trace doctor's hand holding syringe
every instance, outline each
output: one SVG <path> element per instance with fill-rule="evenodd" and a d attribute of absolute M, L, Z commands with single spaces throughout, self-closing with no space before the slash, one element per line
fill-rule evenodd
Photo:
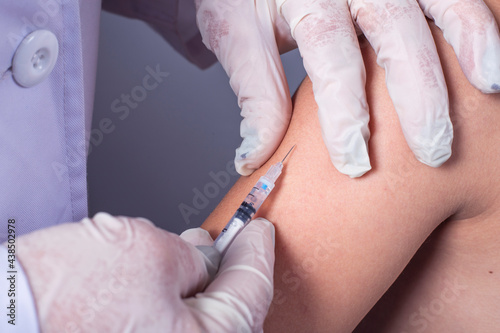
<path fill-rule="evenodd" d="M 87 218 L 77 223 L 68 223 L 36 231 L 18 238 L 16 243 L 18 263 L 23 269 L 32 293 L 40 332 L 224 332 L 260 332 L 273 295 L 274 243 L 274 226 L 264 219 L 256 219 L 243 230 L 223 256 L 212 246 L 213 241 L 208 232 L 200 228 L 190 229 L 179 236 L 156 227 L 147 220 L 139 218 L 116 217 L 103 213 L 99 213 L 91 219 Z M 18 300 L 19 323 L 26 323 L 29 319 Z M 13 332 L 29 332 L 12 326 Z M 17 287 L 23 294 L 27 290 L 18 283 Z M 197 247 L 203 248 L 203 254 Z"/>

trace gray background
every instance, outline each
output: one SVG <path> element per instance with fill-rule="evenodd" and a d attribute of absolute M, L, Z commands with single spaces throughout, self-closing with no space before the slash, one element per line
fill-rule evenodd
<path fill-rule="evenodd" d="M 206 70 L 200 70 L 180 56 L 157 34 L 144 23 L 103 12 L 101 18 L 100 45 L 93 122 L 92 128 L 99 128 L 99 122 L 105 118 L 114 130 L 95 139 L 88 161 L 89 206 L 90 217 L 101 210 L 116 215 L 139 216 L 152 220 L 156 225 L 178 234 L 188 228 L 199 226 L 215 207 L 238 177 L 231 174 L 229 184 L 216 185 L 209 173 L 230 175 L 226 169 L 241 141 L 239 134 L 240 117 L 236 98 L 229 85 L 228 78 L 220 65 L 216 64 Z M 296 49 L 282 57 L 291 92 L 295 91 L 305 74 L 299 54 Z M 146 97 L 140 95 L 148 67 L 170 73 L 156 89 L 148 91 Z M 126 116 L 124 112 L 113 112 L 112 103 L 124 94 L 134 94 L 140 101 Z M 204 202 L 198 202 L 198 210 L 193 203 L 196 189 L 203 193 L 208 185 L 211 197 Z M 182 217 L 179 207 L 182 203 L 197 210 L 187 218 Z"/>

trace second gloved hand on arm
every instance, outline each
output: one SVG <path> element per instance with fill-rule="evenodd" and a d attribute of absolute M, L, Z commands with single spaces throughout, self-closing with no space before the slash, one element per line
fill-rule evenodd
<path fill-rule="evenodd" d="M 352 177 L 358 177 L 371 169 L 367 143 L 370 135 L 368 127 L 369 117 L 365 91 L 365 71 L 356 33 L 355 26 L 361 29 L 376 52 L 379 64 L 385 68 L 388 90 L 398 113 L 405 138 L 418 160 L 433 167 L 439 167 L 450 157 L 453 131 L 450 119 L 447 89 L 437 51 L 424 14 L 435 21 L 454 48 L 465 74 L 474 86 L 487 93 L 500 91 L 500 42 L 498 28 L 492 14 L 482 0 L 268 0 L 246 1 L 224 0 L 197 0 L 197 20 L 205 45 L 214 52 L 230 77 L 230 83 L 237 96 L 243 119 L 241 126 L 242 145 L 236 151 L 235 163 L 238 173 L 248 176 L 268 159 L 281 141 L 290 120 L 291 102 L 279 54 L 298 46 L 307 72 L 312 81 L 324 140 L 333 163 L 339 171 Z"/>
<path fill-rule="evenodd" d="M 147 220 L 113 216 L 100 212 L 93 218 L 37 231 L 19 238 L 17 243 L 18 258 L 24 269 L 34 296 L 41 332 L 254 332 L 262 329 L 262 325 L 273 296 L 274 240 L 274 227 L 269 221 L 258 219 L 249 224 L 232 243 L 228 251 L 221 259 L 219 270 L 213 282 L 208 273 L 203 255 L 195 246 L 211 245 L 213 241 L 208 233 L 201 229 L 191 229 L 179 236 L 158 228 Z"/>

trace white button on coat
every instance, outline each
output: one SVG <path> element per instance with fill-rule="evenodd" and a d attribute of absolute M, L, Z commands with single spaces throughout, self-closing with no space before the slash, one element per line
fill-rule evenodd
<path fill-rule="evenodd" d="M 51 31 L 45 30 L 37 30 L 26 36 L 17 49 L 13 59 L 12 67 L 13 77 L 18 84 L 24 87 L 32 87 L 43 81 L 52 71 L 57 61 L 59 48 L 57 37 Z"/>

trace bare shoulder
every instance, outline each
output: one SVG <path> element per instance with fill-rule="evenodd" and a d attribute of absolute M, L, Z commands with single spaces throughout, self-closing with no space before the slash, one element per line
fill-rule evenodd
<path fill-rule="evenodd" d="M 500 176 L 498 167 L 500 160 L 500 95 L 482 95 L 469 85 L 462 73 L 452 50 L 443 40 L 439 32 L 434 31 L 449 88 L 455 137 L 452 158 L 440 168 L 430 168 L 417 161 L 406 143 L 395 112 L 385 86 L 383 70 L 377 66 L 373 52 L 369 47 L 362 48 L 367 70 L 367 91 L 371 117 L 369 150 L 373 169 L 360 179 L 351 179 L 337 172 L 331 163 L 323 142 L 310 81 L 306 79 L 295 95 L 292 121 L 285 137 L 276 154 L 255 174 L 240 179 L 203 225 L 213 236 L 217 235 L 260 176 L 285 155 L 292 145 L 297 144 L 274 191 L 259 213 L 274 223 L 276 227 L 275 297 L 265 324 L 265 332 L 337 331 L 342 332 L 352 331 L 394 282 L 431 234 L 447 225 L 464 226 L 449 233 L 450 237 L 460 237 L 471 244 L 484 244 L 483 252 L 494 242 L 487 228 L 496 228 L 500 198 Z M 442 253 L 449 253 L 451 244 L 434 237 L 444 248 Z M 476 234 L 466 231 L 474 225 Z M 451 268 L 457 260 L 449 263 Z"/>

